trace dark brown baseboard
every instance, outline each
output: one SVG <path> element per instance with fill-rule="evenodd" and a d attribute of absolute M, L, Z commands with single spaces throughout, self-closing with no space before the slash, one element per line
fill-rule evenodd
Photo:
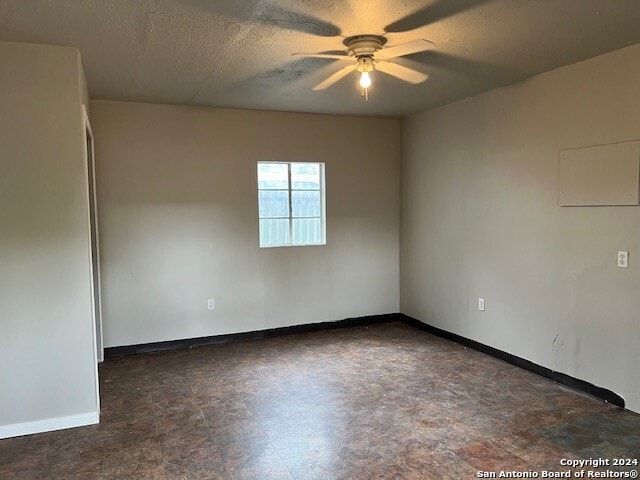
<path fill-rule="evenodd" d="M 401 322 L 430 334 L 452 341 L 502 360 L 506 362 L 571 388 L 585 393 L 621 408 L 625 407 L 624 399 L 616 393 L 588 382 L 542 366 L 517 356 L 450 332 L 435 327 L 403 314 L 395 313 L 345 319 L 340 321 L 316 323 L 256 331 L 177 340 L 124 346 L 110 347 L 105 349 L 105 357 L 137 354 L 190 348 L 211 345 L 215 345 L 245 340 L 251 340 L 342 328 L 363 326 L 396 322 Z"/>
<path fill-rule="evenodd" d="M 212 336 L 149 343 L 105 348 L 105 357 L 108 357 L 184 349 L 210 345 L 215 345 L 246 340 L 252 340 L 304 333 L 329 330 L 341 328 L 354 327 L 401 321 L 401 315 L 395 314 L 376 315 L 345 319 L 337 321 L 298 325 L 293 326 L 246 332 Z"/>
<path fill-rule="evenodd" d="M 400 313 L 401 321 L 416 328 L 437 336 L 460 344 L 502 360 L 513 365 L 524 369 L 541 376 L 617 406 L 621 408 L 625 408 L 625 402 L 623 398 L 610 390 L 595 385 L 586 381 L 555 371 L 514 355 L 467 338 L 429 325 L 406 315 Z"/>

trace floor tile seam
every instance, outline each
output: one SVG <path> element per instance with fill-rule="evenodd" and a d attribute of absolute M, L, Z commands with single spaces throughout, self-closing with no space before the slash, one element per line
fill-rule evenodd
<path fill-rule="evenodd" d="M 42 478 L 45 470 L 46 462 L 46 456 L 49 454 L 45 454 L 45 460 L 43 460 L 42 465 L 38 468 L 36 470 L 36 479 L 38 479 Z"/>
<path fill-rule="evenodd" d="M 494 442 L 502 448 L 507 451 L 526 464 L 532 464 L 528 460 L 518 455 L 513 446 L 509 444 L 505 444 Z M 539 440 L 545 440 L 555 447 L 559 449 L 568 453 L 573 453 L 560 446 L 553 442 L 541 436 Z"/>
<path fill-rule="evenodd" d="M 261 431 L 267 440 L 270 446 L 276 454 L 284 467 L 289 474 L 290 478 L 295 480 L 295 478 L 288 465 L 285 461 L 280 452 L 273 444 L 271 438 L 262 428 L 263 427 L 258 426 L 258 427 Z"/>
<path fill-rule="evenodd" d="M 293 479 L 294 477 L 292 473 L 283 458 L 280 454 L 278 449 L 272 444 L 270 436 L 268 435 L 260 425 L 256 423 L 256 427 L 267 441 L 271 449 L 275 452 L 282 464 L 285 468 L 289 474 L 289 476 Z M 207 424 L 209 432 L 216 447 L 218 447 L 218 443 L 212 431 L 211 427 L 209 427 L 205 416 L 205 421 Z M 247 407 L 250 414 L 253 418 L 252 410 Z M 245 468 L 244 467 L 247 461 L 242 463 L 241 468 Z"/>
<path fill-rule="evenodd" d="M 41 466 L 38 470 L 37 477 L 38 479 L 42 478 L 42 477 L 44 473 L 46 464 L 50 454 L 50 450 L 52 447 L 52 441 L 50 438 L 46 445 L 46 448 L 43 461 Z"/>
<path fill-rule="evenodd" d="M 475 471 L 476 471 L 480 470 L 474 466 L 469 462 L 450 449 L 446 449 L 444 453 L 450 453 L 453 458 L 455 461 L 463 464 L 468 466 L 471 469 Z"/>
<path fill-rule="evenodd" d="M 289 467 L 280 453 L 280 450 L 275 447 L 271 441 L 271 437 L 264 432 L 260 426 L 260 429 L 262 432 L 266 437 L 270 447 L 271 447 L 278 457 L 282 463 L 282 464 L 289 474 L 289 478 L 290 477 L 295 480 L 295 478 L 291 472 L 290 468 Z"/>
<path fill-rule="evenodd" d="M 201 415 L 204 420 L 209 436 L 213 444 L 216 448 L 216 450 L 218 449 L 218 445 L 216 441 L 215 435 L 213 434 L 211 426 L 210 426 L 205 414 L 200 406 L 198 406 L 198 410 L 199 410 Z"/>
<path fill-rule="evenodd" d="M 161 461 L 162 471 L 166 479 L 166 464 L 167 462 L 165 456 L 165 449 L 163 448 L 162 441 L 162 435 L 159 430 L 158 421 L 157 417 L 154 412 L 153 418 L 156 431 L 157 438 L 160 443 L 160 447 Z"/>
<path fill-rule="evenodd" d="M 263 427 L 256 423 L 257 428 L 259 429 L 262 434 L 267 440 L 269 445 L 273 450 L 276 454 L 289 474 L 292 479 L 296 479 L 295 478 L 287 463 L 277 447 L 273 444 L 271 436 L 265 431 Z M 309 427 L 315 433 L 323 437 L 317 430 L 314 426 L 305 421 L 305 426 Z M 247 406 L 245 402 L 242 402 L 245 406 L 253 419 L 254 416 L 252 409 Z M 280 390 L 285 398 L 289 397 L 284 390 Z M 268 380 L 268 376 L 265 374 L 266 379 Z M 276 387 L 278 390 L 279 388 L 277 385 Z M 333 448 L 331 451 L 334 452 Z"/>

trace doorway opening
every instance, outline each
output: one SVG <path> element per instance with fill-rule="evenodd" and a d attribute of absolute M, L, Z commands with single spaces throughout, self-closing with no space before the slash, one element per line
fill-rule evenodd
<path fill-rule="evenodd" d="M 90 242 L 91 270 L 91 280 L 92 314 L 94 325 L 96 349 L 96 359 L 98 363 L 104 361 L 104 351 L 103 346 L 101 300 L 100 267 L 99 239 L 96 190 L 94 144 L 94 137 L 85 107 L 83 105 L 83 110 L 85 130 L 86 172 L 87 172 Z"/>

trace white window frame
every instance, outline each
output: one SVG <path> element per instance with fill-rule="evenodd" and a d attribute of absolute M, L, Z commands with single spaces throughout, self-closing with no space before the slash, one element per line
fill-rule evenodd
<path fill-rule="evenodd" d="M 288 181 L 288 189 L 261 189 L 259 185 L 259 180 L 258 167 L 256 170 L 258 213 L 258 242 L 260 248 L 300 247 L 311 246 L 321 246 L 326 245 L 326 197 L 325 162 L 303 161 L 257 161 L 257 167 L 261 164 L 282 164 L 287 165 Z M 293 216 L 293 212 L 292 191 L 317 191 L 319 190 L 299 189 L 292 188 L 291 175 L 291 164 L 314 164 L 319 165 L 320 188 L 319 191 L 321 216 L 309 217 L 297 217 Z M 268 191 L 288 191 L 288 199 L 289 211 L 287 217 L 274 217 L 264 218 L 260 217 L 260 208 L 259 204 L 260 194 L 261 190 Z M 265 219 L 275 219 L 288 220 L 289 228 L 289 243 L 266 245 L 262 245 L 260 241 L 260 220 Z M 317 243 L 293 243 L 293 219 L 317 219 L 319 218 L 321 222 L 321 240 Z"/>

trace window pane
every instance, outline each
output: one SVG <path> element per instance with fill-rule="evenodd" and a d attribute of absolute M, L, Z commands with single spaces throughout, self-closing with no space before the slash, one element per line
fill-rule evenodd
<path fill-rule="evenodd" d="M 289 220 L 287 219 L 260 219 L 260 246 L 267 246 L 290 244 Z"/>
<path fill-rule="evenodd" d="M 315 219 L 293 219 L 293 244 L 317 244 L 322 242 L 321 219 L 317 218 Z"/>
<path fill-rule="evenodd" d="M 258 163 L 258 189 L 288 189 L 288 167 L 286 163 Z"/>
<path fill-rule="evenodd" d="M 294 217 L 317 217 L 321 215 L 320 202 L 320 192 L 316 191 L 292 191 L 292 212 Z"/>
<path fill-rule="evenodd" d="M 316 163 L 291 163 L 291 173 L 292 189 L 315 190 L 320 190 L 320 165 Z"/>
<path fill-rule="evenodd" d="M 259 217 L 262 218 L 285 217 L 289 217 L 289 200 L 287 191 L 281 191 L 259 190 Z"/>

